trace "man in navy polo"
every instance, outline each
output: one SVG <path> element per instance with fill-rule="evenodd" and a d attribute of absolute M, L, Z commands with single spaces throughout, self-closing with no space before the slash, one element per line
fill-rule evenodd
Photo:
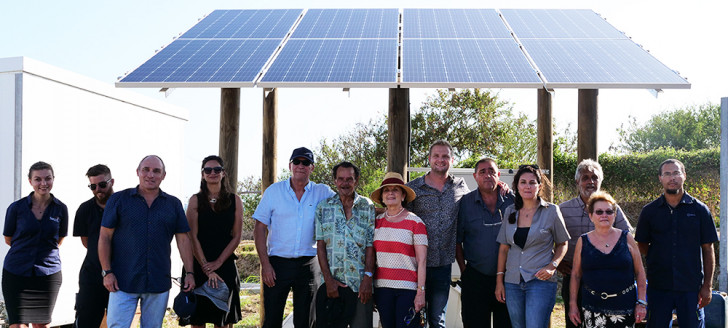
<path fill-rule="evenodd" d="M 313 272 L 316 252 L 314 236 L 314 222 L 315 210 L 319 202 L 336 194 L 328 186 L 311 182 L 309 178 L 314 168 L 313 152 L 303 146 L 294 150 L 290 158 L 289 168 L 292 175 L 289 179 L 275 183 L 267 188 L 253 216 L 255 220 L 254 236 L 256 248 L 260 259 L 264 301 L 265 316 L 263 322 L 263 328 L 272 327 L 281 327 L 286 299 L 289 291 L 293 290 L 293 319 L 295 328 L 305 328 L 309 326 L 309 312 L 315 287 Z"/>
<path fill-rule="evenodd" d="M 103 285 L 102 271 L 97 250 L 102 217 L 107 200 L 114 193 L 113 188 L 114 180 L 108 167 L 102 164 L 97 164 L 88 169 L 86 174 L 93 197 L 80 205 L 76 213 L 74 222 L 73 235 L 81 238 L 82 243 L 87 249 L 87 253 L 80 270 L 79 277 L 79 291 L 76 298 L 76 319 L 73 327 L 82 328 L 98 328 L 102 322 L 108 302 L 109 292 Z"/>
<path fill-rule="evenodd" d="M 195 286 L 192 264 L 192 248 L 187 233 L 190 229 L 180 201 L 175 197 L 164 193 L 159 187 L 166 175 L 165 167 L 161 158 L 155 155 L 150 155 L 143 158 L 137 169 L 139 185 L 114 194 L 109 199 L 102 219 L 98 250 L 104 285 L 110 292 L 107 314 L 107 323 L 109 327 L 128 328 L 131 324 L 138 302 L 141 301 L 141 328 L 161 327 L 166 309 L 171 285 L 171 251 L 170 242 L 175 238 L 187 274 L 184 278 L 184 291 L 191 291 Z"/>
<path fill-rule="evenodd" d="M 639 304 L 648 305 L 648 327 L 668 327 L 674 308 L 681 328 L 705 327 L 703 307 L 710 303 L 715 262 L 713 245 L 718 239 L 714 222 L 711 213 L 706 205 L 685 192 L 684 187 L 686 172 L 683 163 L 675 159 L 667 159 L 659 165 L 659 178 L 664 190 L 663 195 L 643 208 L 637 224 L 635 239 L 642 254 L 646 255 L 648 285 L 647 290 L 647 300 L 638 300 Z"/>
<path fill-rule="evenodd" d="M 491 327 L 491 314 L 493 327 L 511 327 L 509 315 L 505 304 L 498 301 L 495 297 L 496 276 L 503 273 L 496 272 L 498 258 L 499 244 L 496 239 L 503 220 L 502 216 L 508 206 L 514 204 L 515 196 L 512 191 L 502 192 L 499 178 L 501 174 L 494 159 L 488 158 L 483 158 L 476 163 L 473 175 L 479 188 L 463 196 L 460 201 L 458 214 L 455 257 L 461 272 L 461 298 L 462 304 L 461 311 L 464 328 L 481 327 Z"/>

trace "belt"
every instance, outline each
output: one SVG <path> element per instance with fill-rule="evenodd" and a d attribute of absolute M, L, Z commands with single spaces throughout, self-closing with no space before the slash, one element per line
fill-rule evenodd
<path fill-rule="evenodd" d="M 599 292 L 593 290 L 588 286 L 584 284 L 582 285 L 586 290 L 586 291 L 592 295 L 596 296 L 600 296 L 601 299 L 605 300 L 612 297 L 616 297 L 620 295 L 624 295 L 626 294 L 635 288 L 635 284 L 633 284 L 626 288 L 618 292 L 611 294 L 604 292 L 599 293 Z"/>

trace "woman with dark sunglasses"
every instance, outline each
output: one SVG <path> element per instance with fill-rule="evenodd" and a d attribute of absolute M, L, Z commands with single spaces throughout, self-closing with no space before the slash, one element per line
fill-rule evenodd
<path fill-rule="evenodd" d="M 646 277 L 637 244 L 629 231 L 621 230 L 613 226 L 615 220 L 616 200 L 606 192 L 596 192 L 587 200 L 587 208 L 591 220 L 595 226 L 594 230 L 581 236 L 576 244 L 570 285 L 571 299 L 569 306 L 569 319 L 577 326 L 581 324 L 585 327 L 634 327 L 635 322 L 641 322 L 646 316 Z M 579 313 L 577 298 L 578 287 L 582 290 L 581 308 L 584 314 L 582 319 Z"/>
<path fill-rule="evenodd" d="M 194 327 L 205 327 L 206 323 L 211 323 L 218 327 L 230 327 L 241 319 L 241 313 L 239 295 L 239 280 L 235 263 L 234 251 L 240 242 L 242 230 L 242 217 L 243 213 L 242 202 L 239 196 L 229 190 L 222 159 L 218 156 L 212 155 L 202 160 L 200 191 L 190 198 L 186 214 L 190 228 L 190 239 L 193 244 L 195 285 L 199 288 L 207 288 L 218 289 L 225 286 L 230 293 L 227 299 L 227 306 L 223 309 L 204 296 L 198 295 L 196 310 L 186 323 L 180 320 L 182 325 L 190 324 Z"/>
<path fill-rule="evenodd" d="M 548 327 L 550 316 L 554 306 L 557 287 L 555 272 L 556 268 L 566 252 L 567 247 L 566 243 L 570 238 L 559 207 L 542 199 L 543 191 L 549 182 L 537 165 L 522 165 L 514 177 L 513 188 L 516 195 L 514 203 L 506 209 L 497 240 L 500 244 L 497 267 L 495 296 L 497 300 L 506 304 L 513 328 L 531 328 Z"/>
<path fill-rule="evenodd" d="M 37 162 L 29 168 L 28 180 L 33 190 L 29 195 L 11 204 L 6 213 L 4 228 L 5 241 L 10 247 L 4 261 L 2 277 L 2 290 L 8 315 L 6 323 L 12 328 L 27 327 L 31 324 L 34 328 L 47 327 L 51 321 L 51 317 L 62 280 L 61 265 L 59 247 L 67 234 L 68 224 L 68 214 L 67 207 L 51 193 L 54 180 L 54 171 L 50 164 L 43 162 Z"/>

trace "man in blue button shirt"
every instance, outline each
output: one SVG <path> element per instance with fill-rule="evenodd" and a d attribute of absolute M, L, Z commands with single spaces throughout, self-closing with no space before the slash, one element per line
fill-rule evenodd
<path fill-rule="evenodd" d="M 314 235 L 314 218 L 316 206 L 321 201 L 336 194 L 327 185 L 313 183 L 308 179 L 314 168 L 314 154 L 304 146 L 294 150 L 290 158 L 289 168 L 292 174 L 290 178 L 273 184 L 266 189 L 253 217 L 256 221 L 254 232 L 255 243 L 261 266 L 265 315 L 262 328 L 273 327 L 281 327 L 286 299 L 289 291 L 293 289 L 293 321 L 296 328 L 308 328 L 310 307 L 315 287 L 313 278 L 314 258 L 316 254 Z"/>
<path fill-rule="evenodd" d="M 195 286 L 192 264 L 192 248 L 187 233 L 190 229 L 180 201 L 176 197 L 166 194 L 159 187 L 166 175 L 165 165 L 157 155 L 150 155 L 143 158 L 136 170 L 140 185 L 113 194 L 107 202 L 102 221 L 98 249 L 104 285 L 110 292 L 107 313 L 107 323 L 110 328 L 121 327 L 128 328 L 131 324 L 138 303 L 141 299 L 141 317 L 140 322 L 142 328 L 161 327 L 166 309 L 171 285 L 171 240 L 175 238 L 187 274 L 184 278 L 184 291 L 192 291 Z"/>
<path fill-rule="evenodd" d="M 500 244 L 496 240 L 503 218 L 502 216 L 506 208 L 514 203 L 515 196 L 512 191 L 502 194 L 500 183 L 500 172 L 494 159 L 485 158 L 478 161 L 475 166 L 474 178 L 479 188 L 461 197 L 458 216 L 455 257 L 461 272 L 461 296 L 462 306 L 461 311 L 464 328 L 481 327 L 491 327 L 491 314 L 494 327 L 511 327 L 511 322 L 505 304 L 498 301 L 495 297 L 498 253 Z"/>
<path fill-rule="evenodd" d="M 672 312 L 675 308 L 680 328 L 705 327 L 703 307 L 710 303 L 715 262 L 713 245 L 718 239 L 714 222 L 711 213 L 706 205 L 685 192 L 684 183 L 686 176 L 684 164 L 675 159 L 667 159 L 659 165 L 659 178 L 664 190 L 663 195 L 643 208 L 637 224 L 635 239 L 642 254 L 646 256 L 648 285 L 647 289 L 648 313 L 648 327 L 667 327 L 672 318 Z M 647 305 L 644 299 L 637 302 Z"/>

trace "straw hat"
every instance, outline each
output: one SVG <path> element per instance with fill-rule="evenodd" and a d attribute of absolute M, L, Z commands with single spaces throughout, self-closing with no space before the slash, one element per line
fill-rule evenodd
<path fill-rule="evenodd" d="M 382 182 L 379 188 L 372 192 L 370 196 L 371 200 L 375 202 L 380 205 L 385 206 L 382 201 L 381 193 L 384 187 L 391 186 L 397 186 L 401 188 L 405 191 L 405 202 L 408 203 L 414 200 L 416 196 L 416 194 L 412 189 L 405 185 L 404 181 L 401 174 L 393 172 L 386 173 Z"/>

